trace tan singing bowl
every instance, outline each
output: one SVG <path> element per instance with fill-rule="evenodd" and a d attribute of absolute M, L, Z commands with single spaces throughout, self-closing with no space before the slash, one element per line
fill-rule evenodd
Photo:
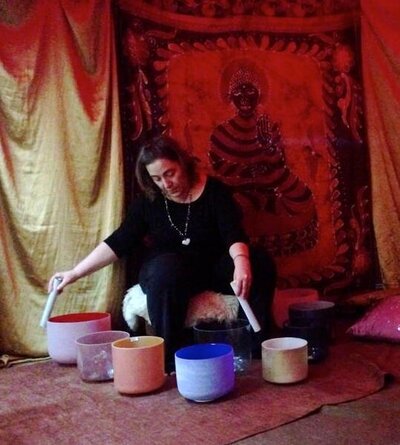
<path fill-rule="evenodd" d="M 298 382 L 304 380 L 308 374 L 308 348 L 307 341 L 303 339 L 294 337 L 283 337 L 266 340 L 262 343 L 262 374 L 264 379 L 269 382 L 274 383 L 285 384 Z"/>

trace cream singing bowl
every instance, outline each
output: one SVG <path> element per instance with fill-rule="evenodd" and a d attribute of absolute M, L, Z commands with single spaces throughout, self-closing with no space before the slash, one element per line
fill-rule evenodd
<path fill-rule="evenodd" d="M 263 378 L 269 382 L 283 384 L 299 382 L 305 379 L 308 374 L 308 348 L 307 341 L 303 339 L 294 337 L 282 337 L 266 340 L 262 344 L 262 368 Z"/>

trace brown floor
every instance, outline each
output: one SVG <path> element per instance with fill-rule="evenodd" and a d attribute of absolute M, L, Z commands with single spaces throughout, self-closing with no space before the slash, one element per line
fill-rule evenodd
<path fill-rule="evenodd" d="M 237 445 L 400 445 L 400 380 L 389 376 L 385 388 L 378 392 L 362 399 L 337 405 L 325 406 L 318 411 L 296 421 L 236 442 Z M 336 341 L 346 341 L 346 329 L 354 320 L 353 316 L 337 319 L 336 324 L 338 337 Z"/>
<path fill-rule="evenodd" d="M 400 445 L 400 384 L 392 382 L 379 392 L 360 400 L 333 406 L 325 406 L 318 412 L 291 423 L 234 443 L 240 445 Z"/>

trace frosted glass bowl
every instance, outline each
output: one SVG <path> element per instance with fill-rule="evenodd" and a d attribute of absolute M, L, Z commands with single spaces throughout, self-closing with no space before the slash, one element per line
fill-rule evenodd
<path fill-rule="evenodd" d="M 219 398 L 230 392 L 234 387 L 235 380 L 234 369 L 234 360 L 233 349 L 231 345 L 222 343 L 203 343 L 182 348 L 175 353 L 175 359 L 176 375 L 178 391 L 184 398 L 198 402 L 209 402 Z"/>
<path fill-rule="evenodd" d="M 53 360 L 61 364 L 77 364 L 77 352 L 76 339 L 84 335 L 101 331 L 111 330 L 111 314 L 103 312 L 86 312 L 84 313 L 74 313 L 56 316 L 50 318 L 47 323 L 47 333 L 48 353 Z"/>
<path fill-rule="evenodd" d="M 117 340 L 131 337 L 128 332 L 116 330 L 102 331 L 89 334 L 80 337 L 76 340 L 77 350 L 77 365 L 81 378 L 86 381 L 104 381 L 113 379 L 114 373 L 112 358 L 112 343 Z"/>

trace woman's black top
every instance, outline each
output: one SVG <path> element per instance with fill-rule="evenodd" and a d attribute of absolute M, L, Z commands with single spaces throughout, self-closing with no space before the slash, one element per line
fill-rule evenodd
<path fill-rule="evenodd" d="M 243 230 L 241 222 L 242 216 L 240 209 L 234 200 L 228 187 L 217 179 L 209 177 L 201 196 L 190 204 L 190 216 L 188 224 L 187 236 L 190 240 L 190 244 L 186 245 L 182 244 L 183 237 L 171 226 L 165 206 L 164 197 L 160 194 L 152 201 L 144 196 L 137 198 L 130 207 L 126 217 L 119 228 L 104 241 L 115 253 L 119 257 L 129 254 L 142 245 L 145 238 L 148 249 L 147 255 L 152 257 L 161 253 L 174 253 L 185 252 L 205 258 L 214 258 L 227 251 L 234 242 L 247 242 L 247 238 Z M 168 199 L 168 207 L 172 222 L 183 234 L 189 204 L 177 203 Z"/>

